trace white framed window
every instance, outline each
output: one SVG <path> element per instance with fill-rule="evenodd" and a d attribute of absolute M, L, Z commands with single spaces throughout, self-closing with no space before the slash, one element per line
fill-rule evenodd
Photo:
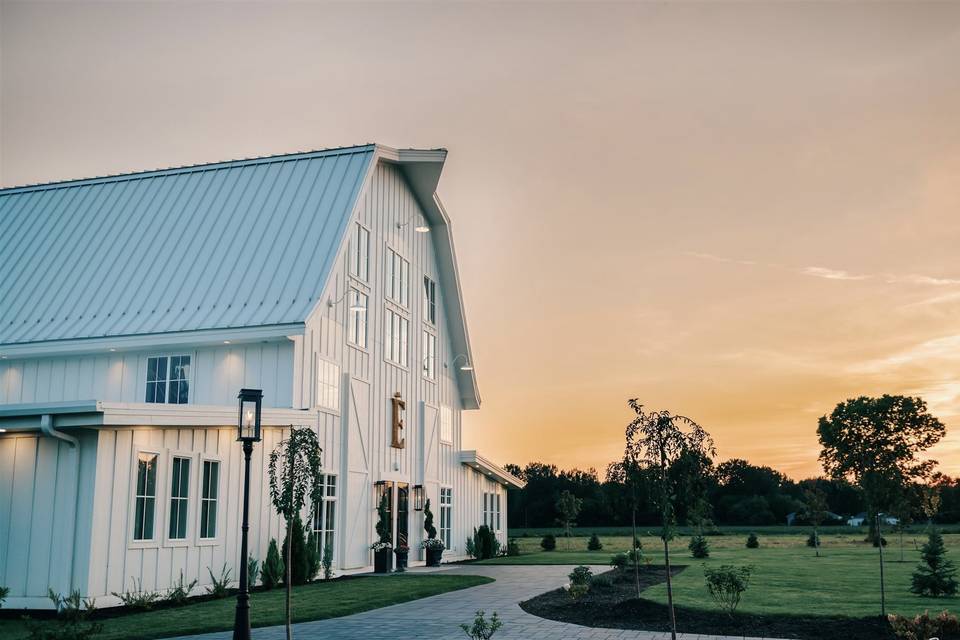
<path fill-rule="evenodd" d="M 191 461 L 190 457 L 173 456 L 171 461 L 170 482 L 170 500 L 168 534 L 168 540 L 183 540 L 187 538 Z"/>
<path fill-rule="evenodd" d="M 436 283 L 427 276 L 424 276 L 423 282 L 424 286 L 423 311 L 423 320 L 431 325 L 436 326 L 437 321 L 436 304 Z"/>
<path fill-rule="evenodd" d="M 447 406 L 441 406 L 440 411 L 440 438 L 441 442 L 453 444 L 453 422 L 452 409 Z"/>
<path fill-rule="evenodd" d="M 322 558 L 326 546 L 330 546 L 335 551 L 335 545 L 337 494 L 337 475 L 327 474 L 324 478 L 323 497 L 321 501 L 314 505 L 312 525 L 318 552 Z"/>
<path fill-rule="evenodd" d="M 202 460 L 202 468 L 199 539 L 213 539 L 217 537 L 217 524 L 220 470 L 220 462 L 215 460 Z"/>
<path fill-rule="evenodd" d="M 495 531 L 501 531 L 501 502 L 500 504 L 501 496 L 498 492 L 493 496 L 495 499 Z"/>
<path fill-rule="evenodd" d="M 484 492 L 484 505 L 483 522 L 492 530 L 496 532 L 501 531 L 500 494 L 496 493 L 490 493 Z"/>
<path fill-rule="evenodd" d="M 340 407 L 340 368 L 337 364 L 317 357 L 317 366 L 316 406 L 338 411 Z"/>
<path fill-rule="evenodd" d="M 435 334 L 427 330 L 423 330 L 422 335 L 422 365 L 423 375 L 430 380 L 436 380 L 436 350 L 437 338 Z"/>
<path fill-rule="evenodd" d="M 350 274 L 364 281 L 369 280 L 369 231 L 359 223 L 355 223 L 354 234 L 352 239 L 351 248 L 349 270 Z"/>
<path fill-rule="evenodd" d="M 369 303 L 369 296 L 355 288 L 351 288 L 349 298 L 349 311 L 350 315 L 348 331 L 348 341 L 352 344 L 363 349 L 367 347 L 367 326 Z"/>
<path fill-rule="evenodd" d="M 409 262 L 392 249 L 388 248 L 387 255 L 386 294 L 389 299 L 404 307 L 408 307 L 409 301 Z"/>
<path fill-rule="evenodd" d="M 440 536 L 444 543 L 447 550 L 451 549 L 452 531 L 452 488 L 446 487 L 440 487 Z"/>
<path fill-rule="evenodd" d="M 191 359 L 190 355 L 148 357 L 147 362 L 146 389 L 145 402 L 152 403 L 186 404 L 189 398 Z"/>
<path fill-rule="evenodd" d="M 408 348 L 409 320 L 397 311 L 388 308 L 386 314 L 384 348 L 386 360 L 405 367 L 408 366 Z"/>
<path fill-rule="evenodd" d="M 138 541 L 149 541 L 155 539 L 155 526 L 156 506 L 158 453 L 142 451 L 137 453 L 135 500 L 135 508 L 133 528 L 133 540 Z"/>

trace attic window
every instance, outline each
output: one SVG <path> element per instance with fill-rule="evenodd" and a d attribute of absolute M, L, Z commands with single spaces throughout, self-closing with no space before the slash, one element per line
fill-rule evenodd
<path fill-rule="evenodd" d="M 145 403 L 187 404 L 189 396 L 191 355 L 178 355 L 170 356 L 149 357 L 147 364 L 146 391 Z"/>

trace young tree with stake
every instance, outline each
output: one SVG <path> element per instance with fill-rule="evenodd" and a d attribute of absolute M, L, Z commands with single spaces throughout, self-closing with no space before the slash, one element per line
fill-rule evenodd
<path fill-rule="evenodd" d="M 813 488 L 804 490 L 804 506 L 801 512 L 805 518 L 813 527 L 813 536 L 815 552 L 816 557 L 820 557 L 819 529 L 819 526 L 828 518 L 828 503 L 826 494 L 820 488 Z"/>
<path fill-rule="evenodd" d="M 572 528 L 576 525 L 576 519 L 580 512 L 582 504 L 582 500 L 574 495 L 568 490 L 563 490 L 556 503 L 557 512 L 560 514 L 557 520 L 558 524 L 563 527 L 565 536 L 567 540 L 567 548 L 569 551 L 570 545 L 569 540 L 572 532 Z"/>
<path fill-rule="evenodd" d="M 286 612 L 286 640 L 292 639 L 291 614 L 291 589 L 292 541 L 291 537 L 294 520 L 299 517 L 308 497 L 313 505 L 319 504 L 323 497 L 323 478 L 321 472 L 321 460 L 322 450 L 315 432 L 309 428 L 291 429 L 288 437 L 280 442 L 270 454 L 268 467 L 271 500 L 278 514 L 282 516 L 286 524 L 286 544 L 287 556 L 285 564 Z"/>

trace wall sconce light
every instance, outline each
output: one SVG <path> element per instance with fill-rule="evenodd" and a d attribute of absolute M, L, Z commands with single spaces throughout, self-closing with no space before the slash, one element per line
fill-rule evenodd
<path fill-rule="evenodd" d="M 455 366 L 457 362 L 460 358 L 464 358 L 464 364 L 460 366 L 460 370 L 465 371 L 473 371 L 474 369 L 473 365 L 471 364 L 468 356 L 464 354 L 458 354 L 454 359 L 451 364 L 451 366 Z"/>
<path fill-rule="evenodd" d="M 415 485 L 413 488 L 413 503 L 415 511 L 423 511 L 424 507 L 424 489 L 423 485 Z"/>

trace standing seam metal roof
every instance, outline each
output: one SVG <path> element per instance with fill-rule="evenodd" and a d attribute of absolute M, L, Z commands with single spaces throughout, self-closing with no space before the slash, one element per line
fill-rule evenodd
<path fill-rule="evenodd" d="M 304 321 L 320 297 L 376 147 L 364 146 L 0 190 L 0 345 L 55 340 L 287 324 Z"/>

